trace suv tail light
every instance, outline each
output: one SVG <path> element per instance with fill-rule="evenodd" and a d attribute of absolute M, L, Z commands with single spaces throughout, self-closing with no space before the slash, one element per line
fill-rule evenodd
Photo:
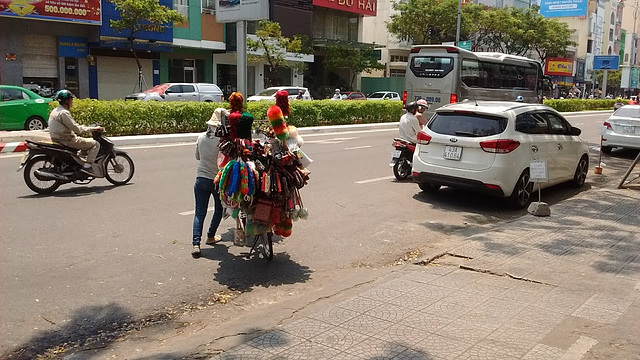
<path fill-rule="evenodd" d="M 416 53 L 420 52 L 420 48 L 418 47 L 413 47 L 412 49 L 411 47 L 410 53 Z"/>
<path fill-rule="evenodd" d="M 612 130 L 612 127 L 610 123 L 605 121 L 603 125 L 604 126 L 609 130 Z"/>
<path fill-rule="evenodd" d="M 448 52 L 446 53 L 459 53 L 458 49 L 454 47 L 448 47 L 444 49 Z"/>
<path fill-rule="evenodd" d="M 457 94 L 451 94 L 450 97 L 450 103 L 456 103 L 458 99 Z"/>
<path fill-rule="evenodd" d="M 428 134 L 422 131 L 419 131 L 417 135 L 417 140 L 418 144 L 424 145 L 428 145 L 432 139 L 432 137 Z"/>
<path fill-rule="evenodd" d="M 407 100 L 407 91 L 404 91 L 403 94 L 403 99 L 402 97 L 403 104 L 403 108 L 407 107 L 406 106 Z"/>
<path fill-rule="evenodd" d="M 518 141 L 509 139 L 501 139 L 499 140 L 493 140 L 480 142 L 480 146 L 485 152 L 494 153 L 508 153 L 516 149 L 520 144 Z"/>

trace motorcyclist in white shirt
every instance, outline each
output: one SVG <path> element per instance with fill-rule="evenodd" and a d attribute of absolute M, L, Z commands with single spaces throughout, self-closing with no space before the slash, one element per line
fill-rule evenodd
<path fill-rule="evenodd" d="M 406 113 L 401 117 L 399 125 L 399 138 L 409 141 L 413 143 L 417 143 L 417 136 L 418 132 L 422 130 L 418 119 L 415 115 L 418 109 L 418 106 L 416 102 L 412 102 L 406 105 Z"/>

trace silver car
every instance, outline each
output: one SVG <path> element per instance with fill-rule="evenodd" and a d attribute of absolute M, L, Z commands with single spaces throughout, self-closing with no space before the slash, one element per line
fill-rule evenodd
<path fill-rule="evenodd" d="M 603 137 L 602 142 L 602 152 L 606 153 L 610 153 L 614 147 L 630 148 L 635 149 L 640 149 L 640 105 L 625 105 L 614 112 L 608 120 L 604 122 L 602 132 Z"/>
<path fill-rule="evenodd" d="M 217 85 L 208 83 L 164 83 L 140 93 L 136 93 L 126 96 L 124 100 L 157 101 L 187 101 L 210 102 L 224 102 L 224 97 L 223 92 Z"/>

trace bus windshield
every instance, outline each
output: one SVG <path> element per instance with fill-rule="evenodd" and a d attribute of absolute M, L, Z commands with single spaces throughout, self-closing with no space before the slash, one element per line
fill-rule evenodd
<path fill-rule="evenodd" d="M 413 74 L 418 77 L 430 77 L 441 78 L 445 76 L 453 70 L 453 58 L 449 57 L 429 56 L 416 56 L 412 58 L 410 65 Z"/>

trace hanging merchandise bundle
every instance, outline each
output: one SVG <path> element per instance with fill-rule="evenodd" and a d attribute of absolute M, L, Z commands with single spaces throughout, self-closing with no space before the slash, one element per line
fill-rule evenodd
<path fill-rule="evenodd" d="M 243 111 L 243 99 L 240 93 L 233 93 L 230 98 L 231 112 L 226 121 L 216 132 L 216 136 L 220 137 L 220 155 L 218 161 L 219 171 L 214 182 L 219 188 L 220 197 L 224 205 L 233 210 L 232 215 L 236 220 L 236 245 L 246 245 L 245 236 L 272 233 L 286 238 L 291 235 L 294 221 L 307 218 L 308 210 L 304 208 L 299 190 L 306 185 L 310 174 L 307 168 L 312 162 L 301 149 L 303 140 L 294 126 L 287 126 L 286 119 L 290 114 L 287 91 L 278 91 L 276 95 L 276 105 L 271 106 L 267 112 L 269 122 L 257 127 L 267 140 L 252 139 L 254 120 L 252 115 Z M 246 214 L 246 227 L 240 219 Z"/>

